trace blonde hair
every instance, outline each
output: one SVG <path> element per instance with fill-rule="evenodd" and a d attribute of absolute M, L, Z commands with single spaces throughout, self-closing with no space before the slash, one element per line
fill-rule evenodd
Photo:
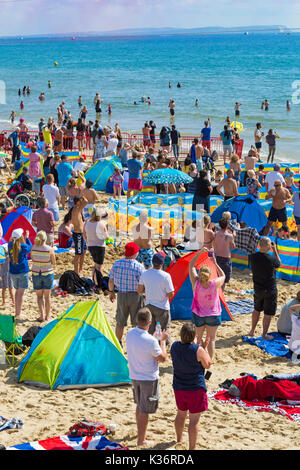
<path fill-rule="evenodd" d="M 93 210 L 91 215 L 90 220 L 94 222 L 99 222 L 101 220 L 101 216 L 99 208 L 97 208 Z"/>
<path fill-rule="evenodd" d="M 200 284 L 206 283 L 210 278 L 211 272 L 209 266 L 202 266 L 200 269 L 199 274 L 199 278 Z"/>
<path fill-rule="evenodd" d="M 21 250 L 21 244 L 24 243 L 25 243 L 24 237 L 22 235 L 21 237 L 15 240 L 16 239 L 12 239 L 12 260 L 13 264 L 18 264 L 19 261 L 18 260 L 19 254 Z"/>
<path fill-rule="evenodd" d="M 46 232 L 41 230 L 37 234 L 34 243 L 37 246 L 42 246 L 46 243 L 47 239 L 47 235 Z"/>
<path fill-rule="evenodd" d="M 230 220 L 231 218 L 231 213 L 229 211 L 225 211 L 224 213 L 223 211 L 222 218 L 224 218 Z"/>
<path fill-rule="evenodd" d="M 203 223 L 205 229 L 209 224 L 211 220 L 210 216 L 207 214 L 206 213 L 203 217 Z"/>
<path fill-rule="evenodd" d="M 255 177 L 255 173 L 254 170 L 250 169 L 251 170 L 247 170 L 247 174 L 250 178 L 254 178 Z"/>

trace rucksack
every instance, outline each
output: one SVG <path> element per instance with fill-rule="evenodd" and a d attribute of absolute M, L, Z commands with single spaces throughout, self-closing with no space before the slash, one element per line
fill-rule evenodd
<path fill-rule="evenodd" d="M 105 425 L 101 422 L 95 422 L 84 420 L 69 428 L 70 433 L 71 435 L 80 437 L 84 436 L 88 436 L 103 435 L 107 434 L 108 430 Z"/>
<path fill-rule="evenodd" d="M 89 292 L 91 289 L 89 283 L 80 277 L 75 271 L 69 270 L 64 272 L 60 278 L 59 283 L 59 288 L 66 292 L 73 294 L 80 292 L 83 289 Z"/>
<path fill-rule="evenodd" d="M 23 192 L 23 189 L 21 183 L 18 181 L 17 181 L 13 183 L 6 193 L 9 198 L 14 199 L 15 197 Z"/>

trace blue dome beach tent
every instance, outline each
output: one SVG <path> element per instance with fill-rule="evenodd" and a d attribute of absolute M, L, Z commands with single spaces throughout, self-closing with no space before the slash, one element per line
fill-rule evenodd
<path fill-rule="evenodd" d="M 267 218 L 263 209 L 257 201 L 252 195 L 247 195 L 243 196 L 237 196 L 229 199 L 215 209 L 211 215 L 211 221 L 214 223 L 218 223 L 222 216 L 223 212 L 228 211 L 231 213 L 232 219 L 236 219 L 238 223 L 239 222 L 243 221 L 250 227 L 255 228 L 259 233 L 267 224 Z"/>
<path fill-rule="evenodd" d="M 91 167 L 86 171 L 85 175 L 85 179 L 93 181 L 93 189 L 100 191 L 106 191 L 107 184 L 110 178 L 114 172 L 115 166 L 121 170 L 122 170 L 122 167 L 120 158 L 116 156 L 112 156 L 114 157 L 109 157 L 103 160 L 99 160 Z"/>
<path fill-rule="evenodd" d="M 189 277 L 189 264 L 191 260 L 195 255 L 195 251 L 182 257 L 170 266 L 167 271 L 171 276 L 174 287 L 174 296 L 171 300 L 170 304 L 171 320 L 190 320 L 192 312 L 191 308 L 193 296 L 192 286 Z M 204 265 L 208 265 L 211 270 L 211 276 L 214 280 L 217 276 L 216 265 L 212 262 L 205 251 L 199 257 L 195 265 L 195 269 L 200 269 Z M 222 311 L 221 317 L 222 321 L 229 321 L 233 320 L 228 307 L 226 303 L 222 289 L 219 289 L 219 295 L 221 303 Z"/>
<path fill-rule="evenodd" d="M 72 306 L 59 317 L 42 328 L 34 340 L 28 353 L 21 362 L 18 371 L 18 381 L 47 388 L 60 390 L 92 387 L 100 387 L 132 383 L 129 377 L 128 364 L 120 345 L 104 314 L 101 309 L 98 301 L 88 301 L 86 302 L 79 302 Z"/>

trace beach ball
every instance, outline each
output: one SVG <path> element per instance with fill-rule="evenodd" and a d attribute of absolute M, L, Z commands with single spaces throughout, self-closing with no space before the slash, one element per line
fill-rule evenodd
<path fill-rule="evenodd" d="M 55 61 L 54 64 L 55 68 L 56 67 L 58 66 L 58 62 Z"/>
<path fill-rule="evenodd" d="M 109 238 L 105 240 L 106 245 L 109 246 L 113 245 L 114 241 L 113 238 Z"/>

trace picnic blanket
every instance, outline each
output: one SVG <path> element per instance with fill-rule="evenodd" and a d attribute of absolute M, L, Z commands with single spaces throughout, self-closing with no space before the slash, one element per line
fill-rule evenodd
<path fill-rule="evenodd" d="M 280 414 L 286 417 L 292 421 L 300 421 L 300 405 L 291 405 L 286 402 L 288 401 L 273 402 L 269 402 L 266 400 L 249 400 L 232 397 L 226 390 L 221 389 L 216 391 L 208 392 L 208 398 L 216 400 L 225 403 L 231 403 L 235 404 L 244 408 L 251 408 L 257 411 L 272 412 Z"/>
<path fill-rule="evenodd" d="M 227 301 L 227 303 L 230 313 L 233 315 L 248 314 L 253 312 L 254 306 L 253 300 L 249 299 L 244 299 L 242 298 L 237 301 Z"/>
<path fill-rule="evenodd" d="M 288 340 L 283 336 L 276 332 L 268 334 L 273 337 L 273 340 L 267 340 L 260 337 L 254 337 L 242 336 L 243 341 L 255 346 L 259 347 L 260 349 L 273 356 L 280 357 L 286 357 L 291 358 L 291 355 L 289 351 L 288 344 Z"/>
<path fill-rule="evenodd" d="M 73 248 L 61 248 L 57 246 L 54 245 L 54 248 L 55 254 L 66 253 L 75 253 L 75 249 Z"/>
<path fill-rule="evenodd" d="M 7 446 L 6 450 L 23 450 L 21 451 L 30 450 L 87 450 L 128 450 L 128 448 L 122 446 L 118 443 L 109 441 L 105 436 L 100 435 L 92 436 L 76 437 L 69 435 L 63 435 L 33 442 L 26 443 L 8 447 Z"/>

